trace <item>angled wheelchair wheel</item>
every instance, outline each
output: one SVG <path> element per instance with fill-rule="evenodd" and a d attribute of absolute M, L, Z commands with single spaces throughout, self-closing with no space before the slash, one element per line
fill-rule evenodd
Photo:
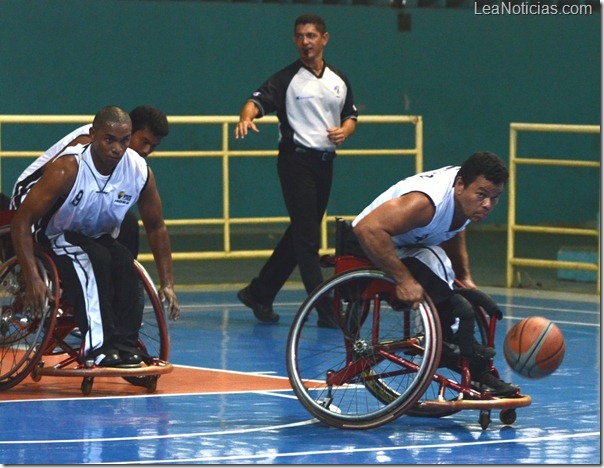
<path fill-rule="evenodd" d="M 170 339 L 167 324 L 167 314 L 152 279 L 146 270 L 139 262 L 135 260 L 135 265 L 139 278 L 139 293 L 143 303 L 143 315 L 141 327 L 139 333 L 139 346 L 150 357 L 145 359 L 149 365 L 155 360 L 168 361 L 170 350 Z M 123 379 L 134 385 L 145 387 L 151 392 L 155 390 L 157 383 L 157 375 L 152 378 L 145 376 L 125 376 Z"/>
<path fill-rule="evenodd" d="M 394 298 L 394 282 L 380 270 L 361 268 L 338 274 L 318 287 L 301 305 L 290 328 L 286 351 L 288 375 L 294 392 L 302 404 L 314 417 L 327 424 L 338 428 L 367 429 L 383 425 L 399 417 L 415 404 L 429 385 L 440 355 L 440 322 L 428 300 L 422 302 L 418 310 L 395 310 L 391 304 Z M 318 328 L 309 317 L 318 303 L 323 305 L 328 301 L 333 304 L 334 318 L 338 325 L 337 329 Z"/>
<path fill-rule="evenodd" d="M 170 342 L 167 324 L 167 314 L 161 301 L 153 281 L 147 271 L 139 262 L 135 260 L 135 266 L 140 280 L 139 293 L 142 295 L 144 304 L 142 325 L 139 334 L 139 343 L 149 355 L 167 361 L 170 353 Z"/>
<path fill-rule="evenodd" d="M 59 301 L 59 283 L 57 271 L 50 257 L 40 249 L 36 249 L 35 257 L 41 277 L 51 292 L 52 299 L 48 299 L 40 317 L 36 317 L 23 308 L 23 298 L 25 291 L 25 286 L 22 271 L 15 257 L 7 260 L 0 268 L 0 390 L 5 390 L 18 384 L 34 369 L 51 340 L 56 321 Z"/>

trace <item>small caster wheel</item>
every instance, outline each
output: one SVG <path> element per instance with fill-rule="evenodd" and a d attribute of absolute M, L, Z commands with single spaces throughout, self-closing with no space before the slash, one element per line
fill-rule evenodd
<path fill-rule="evenodd" d="M 485 430 L 487 429 L 491 421 L 490 416 L 490 411 L 481 411 L 480 414 L 479 418 L 479 422 L 481 426 L 482 429 Z"/>
<path fill-rule="evenodd" d="M 514 409 L 507 408 L 501 410 L 499 416 L 501 422 L 505 425 L 511 425 L 515 422 L 517 417 L 516 410 Z"/>
<path fill-rule="evenodd" d="M 34 382 L 38 382 L 40 381 L 42 377 L 38 370 L 44 367 L 44 363 L 43 362 L 39 362 L 34 368 L 31 373 L 31 377 Z"/>
<path fill-rule="evenodd" d="M 93 377 L 85 377 L 82 382 L 81 389 L 83 395 L 87 396 L 91 394 L 93 383 Z"/>
<path fill-rule="evenodd" d="M 147 393 L 154 393 L 156 390 L 157 386 L 158 376 L 150 376 L 147 381 L 146 384 Z"/>

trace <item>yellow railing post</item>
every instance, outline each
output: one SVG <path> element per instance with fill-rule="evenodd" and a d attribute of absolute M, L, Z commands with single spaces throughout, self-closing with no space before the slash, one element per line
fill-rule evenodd
<path fill-rule="evenodd" d="M 222 124 L 222 146 L 223 150 L 222 161 L 222 169 L 223 175 L 222 179 L 223 193 L 223 217 L 224 225 L 223 230 L 224 246 L 224 250 L 227 254 L 231 251 L 230 234 L 231 234 L 230 225 L 230 182 L 229 159 L 229 125 L 227 121 Z"/>
<path fill-rule="evenodd" d="M 415 140 L 416 144 L 415 148 L 416 152 L 416 164 L 415 166 L 416 174 L 423 172 L 423 120 L 421 116 L 417 116 L 415 126 Z"/>
<path fill-rule="evenodd" d="M 2 156 L 1 158 L 2 152 L 2 124 L 0 121 L 0 194 L 2 191 Z"/>
<path fill-rule="evenodd" d="M 516 155 L 517 133 L 513 126 L 510 126 L 510 150 L 509 173 L 510 175 L 508 184 L 509 188 L 508 192 L 509 200 L 507 235 L 506 282 L 506 287 L 511 287 L 513 283 L 513 273 L 512 260 L 514 257 L 514 233 L 513 229 L 515 224 L 515 215 L 516 207 L 515 203 L 516 191 Z"/>
<path fill-rule="evenodd" d="M 600 168 L 600 161 L 573 160 L 517 157 L 517 135 L 519 131 L 530 132 L 587 133 L 600 133 L 600 125 L 533 124 L 527 123 L 510 123 L 510 168 L 509 201 L 507 240 L 508 250 L 507 254 L 506 285 L 511 288 L 513 281 L 513 275 L 514 267 L 521 266 L 539 268 L 559 268 L 592 271 L 597 271 L 597 277 L 596 285 L 598 294 L 600 290 L 600 238 L 599 226 L 593 229 L 566 228 L 547 226 L 523 225 L 516 224 L 516 198 L 517 168 L 519 164 L 543 166 L 581 167 L 590 168 Z M 590 236 L 596 236 L 598 240 L 598 254 L 596 263 L 564 261 L 558 260 L 545 260 L 529 258 L 516 258 L 514 252 L 514 237 L 517 232 Z"/>

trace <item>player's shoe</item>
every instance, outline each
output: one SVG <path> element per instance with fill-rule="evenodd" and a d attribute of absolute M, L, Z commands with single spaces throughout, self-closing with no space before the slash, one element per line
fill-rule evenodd
<path fill-rule="evenodd" d="M 513 396 L 519 392 L 520 388 L 514 384 L 505 382 L 502 380 L 496 377 L 488 371 L 482 373 L 475 384 L 478 390 L 483 391 L 489 390 L 493 396 Z"/>
<path fill-rule="evenodd" d="M 496 354 L 496 350 L 492 347 L 490 347 L 483 345 L 474 339 L 472 346 L 474 354 L 480 358 L 486 360 L 492 359 Z"/>

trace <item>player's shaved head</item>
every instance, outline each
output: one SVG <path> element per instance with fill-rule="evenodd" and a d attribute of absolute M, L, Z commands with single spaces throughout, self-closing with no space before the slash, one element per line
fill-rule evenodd
<path fill-rule="evenodd" d="M 106 106 L 98 111 L 95 116 L 92 124 L 94 129 L 98 129 L 102 126 L 124 125 L 126 124 L 131 126 L 132 125 L 130 116 L 126 111 L 117 106 Z"/>

